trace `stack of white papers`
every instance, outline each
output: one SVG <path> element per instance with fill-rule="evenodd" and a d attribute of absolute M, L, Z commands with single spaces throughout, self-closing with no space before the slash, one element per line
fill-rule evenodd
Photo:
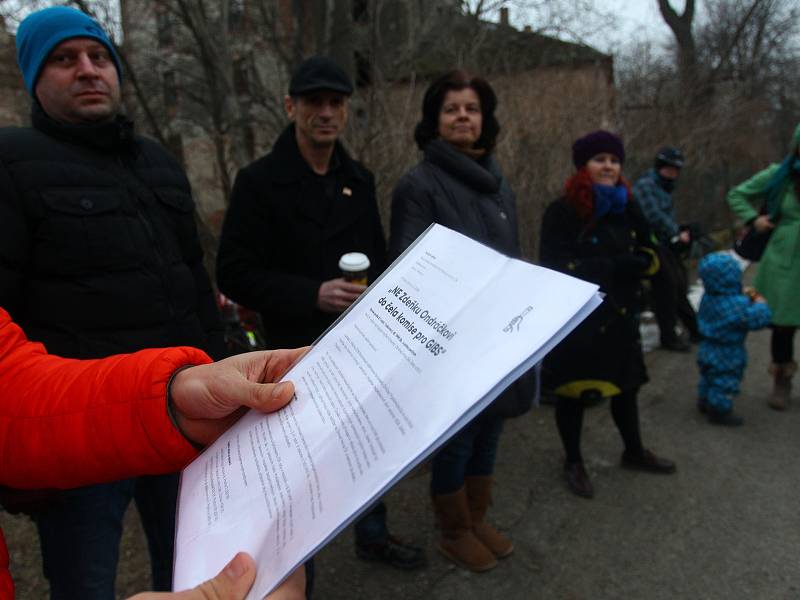
<path fill-rule="evenodd" d="M 258 576 L 248 598 L 262 598 L 404 475 L 486 407 L 509 384 L 538 361 L 601 302 L 596 285 L 517 260 L 513 260 L 442 226 L 432 225 L 315 344 L 284 378 L 295 382 L 296 398 L 282 410 L 267 416 L 251 411 L 183 471 L 179 501 L 174 588 L 182 591 L 214 576 L 239 551 L 249 552 L 259 565 Z"/>

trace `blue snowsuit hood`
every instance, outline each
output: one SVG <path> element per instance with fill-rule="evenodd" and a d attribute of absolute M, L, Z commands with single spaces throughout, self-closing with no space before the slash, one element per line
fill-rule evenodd
<path fill-rule="evenodd" d="M 740 267 L 732 257 L 726 253 L 712 253 L 704 257 L 700 262 L 698 268 L 698 275 L 702 279 L 706 294 L 718 296 L 740 294 L 742 288 L 741 281 L 742 273 Z"/>
<path fill-rule="evenodd" d="M 742 273 L 736 261 L 729 254 L 717 252 L 706 256 L 699 262 L 698 273 L 703 281 L 705 291 L 698 313 L 698 325 L 703 338 L 697 356 L 700 378 L 698 385 L 698 395 L 715 411 L 725 413 L 731 410 L 733 398 L 737 395 L 747 361 L 745 339 L 748 331 L 762 328 L 769 325 L 771 318 L 770 310 L 766 304 L 753 302 L 742 293 Z"/>

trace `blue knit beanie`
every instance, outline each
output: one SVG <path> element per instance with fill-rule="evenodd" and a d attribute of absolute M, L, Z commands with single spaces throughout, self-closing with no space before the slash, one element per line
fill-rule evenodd
<path fill-rule="evenodd" d="M 78 37 L 95 39 L 107 47 L 116 67 L 118 76 L 121 82 L 122 72 L 120 61 L 109 38 L 97 22 L 81 11 L 67 7 L 50 7 L 30 14 L 19 25 L 16 36 L 17 60 L 29 93 L 34 97 L 34 88 L 45 61 L 52 50 L 64 40 Z"/>

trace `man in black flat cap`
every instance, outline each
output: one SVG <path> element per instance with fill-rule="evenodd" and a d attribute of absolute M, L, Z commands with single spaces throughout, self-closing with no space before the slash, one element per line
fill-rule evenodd
<path fill-rule="evenodd" d="M 343 279 L 338 264 L 343 253 L 363 252 L 370 259 L 369 281 L 374 281 L 386 265 L 386 245 L 376 201 L 373 173 L 350 157 L 338 139 L 346 125 L 353 84 L 345 71 L 329 58 L 317 56 L 304 61 L 293 73 L 284 105 L 290 123 L 275 142 L 272 152 L 238 171 L 222 231 L 217 260 L 217 277 L 220 290 L 238 303 L 261 312 L 268 348 L 292 348 L 311 344 L 367 287 Z M 385 505 L 380 501 L 356 523 L 356 547 L 359 558 L 385 562 L 395 567 L 409 569 L 424 565 L 423 550 L 399 542 L 387 532 Z"/>

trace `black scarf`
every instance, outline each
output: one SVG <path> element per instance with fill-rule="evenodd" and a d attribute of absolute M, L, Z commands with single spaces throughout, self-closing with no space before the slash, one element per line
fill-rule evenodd
<path fill-rule="evenodd" d="M 502 179 L 499 169 L 491 155 L 485 155 L 476 160 L 461 152 L 451 144 L 440 139 L 435 139 L 426 146 L 424 152 L 425 160 L 437 166 L 446 172 L 482 193 L 497 193 L 500 189 Z"/>

